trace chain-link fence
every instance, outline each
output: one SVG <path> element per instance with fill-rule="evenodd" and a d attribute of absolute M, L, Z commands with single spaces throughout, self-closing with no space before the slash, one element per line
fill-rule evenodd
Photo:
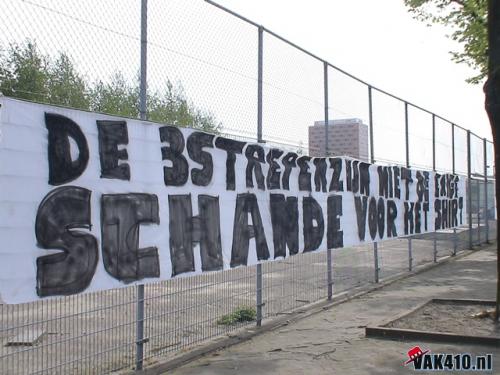
<path fill-rule="evenodd" d="M 358 146 L 341 153 L 372 162 L 399 164 L 442 172 L 451 172 L 467 176 L 467 224 L 455 229 L 387 241 L 373 245 L 303 254 L 271 263 L 132 287 L 16 305 L 0 305 L 0 374 L 47 374 L 108 373 L 122 369 L 139 369 L 171 356 L 208 339 L 272 317 L 339 293 L 370 285 L 496 238 L 496 222 L 493 144 L 446 119 L 366 83 L 268 30 L 209 1 L 157 0 L 84 1 L 13 0 L 3 4 L 0 20 L 0 90 L 7 96 L 130 117 L 140 117 L 181 126 L 191 126 L 241 139 L 257 141 L 312 155 L 335 155 L 341 147 L 328 124 L 355 123 L 366 130 L 358 135 Z M 315 126 L 322 129 L 319 139 L 313 136 Z"/>

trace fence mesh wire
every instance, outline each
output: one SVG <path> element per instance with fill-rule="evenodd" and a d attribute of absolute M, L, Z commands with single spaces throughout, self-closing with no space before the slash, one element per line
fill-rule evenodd
<path fill-rule="evenodd" d="M 262 28 L 262 138 L 266 143 L 301 153 L 323 156 L 326 152 L 324 140 L 313 140 L 310 128 L 325 119 L 325 105 L 330 122 L 357 119 L 373 132 L 373 150 L 367 137 L 364 154 L 357 158 L 406 165 L 406 140 L 410 166 L 457 173 L 470 178 L 467 203 L 473 221 L 459 228 L 378 243 L 377 253 L 371 245 L 332 250 L 333 294 L 349 292 L 402 273 L 479 244 L 496 239 L 496 223 L 493 144 L 486 142 L 486 161 L 484 155 L 484 141 L 472 134 L 469 155 L 466 130 L 364 83 L 328 64 L 315 57 Z M 141 26 L 141 0 L 87 1 L 12 0 L 4 3 L 0 18 L 0 90 L 7 96 L 130 117 L 139 117 L 139 93 Z M 242 140 L 258 139 L 259 28 L 203 1 L 148 0 L 147 81 L 147 116 L 152 120 L 184 126 L 193 126 Z M 138 295 L 135 286 L 16 305 L 0 304 L 0 374 L 103 374 L 136 367 L 136 340 Z M 144 366 L 152 365 L 216 336 L 221 336 L 248 325 L 254 325 L 257 318 L 257 266 L 153 283 L 145 286 L 144 305 Z M 328 254 L 324 251 L 298 255 L 262 265 L 262 319 L 268 319 L 328 297 Z M 328 153 L 336 154 L 330 145 Z"/>

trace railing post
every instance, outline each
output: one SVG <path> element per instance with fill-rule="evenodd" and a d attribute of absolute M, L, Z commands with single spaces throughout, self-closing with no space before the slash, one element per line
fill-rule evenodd
<path fill-rule="evenodd" d="M 480 231 L 481 233 L 480 224 L 481 220 L 480 215 L 480 191 L 480 180 L 477 180 L 477 230 L 478 244 L 482 243 L 481 242 L 481 238 Z"/>
<path fill-rule="evenodd" d="M 258 81 L 257 122 L 257 140 L 259 143 L 263 143 L 262 127 L 263 99 L 263 38 L 264 28 L 261 26 L 258 27 Z M 258 263 L 256 267 L 256 325 L 260 328 L 262 321 L 262 305 L 263 307 L 262 298 L 262 264 Z"/>
<path fill-rule="evenodd" d="M 328 86 L 328 64 L 325 60 L 323 63 L 324 72 L 323 76 L 324 84 L 324 111 L 325 133 L 325 157 L 329 158 L 329 109 Z M 333 296 L 333 286 L 332 263 L 332 251 L 329 247 L 327 250 L 327 291 L 328 295 L 327 296 L 328 300 L 331 300 Z"/>
<path fill-rule="evenodd" d="M 375 283 L 379 283 L 379 268 L 378 249 L 378 243 L 376 242 L 373 243 L 374 259 L 374 277 Z"/>
<path fill-rule="evenodd" d="M 409 120 L 408 107 L 408 103 L 404 101 L 405 111 L 405 135 L 406 155 L 406 167 L 409 168 L 410 166 L 410 161 L 409 142 Z"/>
<path fill-rule="evenodd" d="M 409 267 L 409 271 L 412 271 L 413 267 L 413 263 L 412 248 L 412 239 L 410 238 L 408 238 L 408 255 Z"/>
<path fill-rule="evenodd" d="M 257 119 L 257 142 L 263 142 L 262 116 L 263 98 L 263 37 L 264 29 L 261 25 L 258 28 L 258 93 L 257 110 L 258 114 Z"/>
<path fill-rule="evenodd" d="M 369 121 L 369 130 L 370 152 L 370 159 L 372 164 L 375 163 L 374 143 L 374 139 L 373 118 L 373 110 L 372 91 L 372 87 L 368 85 L 368 99 Z"/>
<path fill-rule="evenodd" d="M 452 136 L 452 173 L 455 174 L 455 126 L 452 122 L 451 124 Z"/>
<path fill-rule="evenodd" d="M 468 194 L 467 198 L 468 202 L 468 216 L 469 226 L 468 224 L 469 230 L 469 249 L 473 249 L 473 244 L 472 221 L 472 190 L 471 167 L 471 134 L 470 130 L 467 130 L 467 167 L 468 189 Z"/>
<path fill-rule="evenodd" d="M 485 242 L 489 244 L 489 224 L 488 199 L 488 175 L 487 168 L 488 170 L 487 159 L 487 142 L 486 138 L 483 138 L 483 148 L 484 170 L 484 204 L 485 226 Z"/>
<path fill-rule="evenodd" d="M 137 285 L 137 295 L 136 318 L 136 365 L 135 370 L 138 371 L 142 370 L 143 366 L 144 350 L 144 284 Z"/>
<path fill-rule="evenodd" d="M 436 149 L 435 122 L 435 114 L 432 114 L 432 154 L 433 172 L 436 172 Z M 437 232 L 435 228 L 433 238 L 433 258 L 434 262 L 437 262 Z"/>
<path fill-rule="evenodd" d="M 140 104 L 139 102 L 140 110 L 140 120 L 147 120 L 147 0 L 141 0 L 141 36 L 140 59 Z"/>
<path fill-rule="evenodd" d="M 140 120 L 147 120 L 147 0 L 141 0 L 141 37 L 140 60 L 140 102 L 139 104 Z M 144 349 L 144 285 L 141 284 L 136 287 L 137 296 L 136 307 L 136 363 L 135 370 L 139 371 L 143 369 Z"/>
<path fill-rule="evenodd" d="M 457 230 L 455 226 L 453 229 L 454 234 L 453 241 L 453 255 L 454 257 L 457 253 L 457 239 L 458 241 L 457 234 Z"/>
<path fill-rule="evenodd" d="M 262 299 L 262 264 L 258 263 L 256 267 L 256 324 L 259 328 L 261 326 L 262 318 L 262 305 L 263 307 Z"/>

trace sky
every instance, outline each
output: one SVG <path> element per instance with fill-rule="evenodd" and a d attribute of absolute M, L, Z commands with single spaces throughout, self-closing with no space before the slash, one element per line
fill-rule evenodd
<path fill-rule="evenodd" d="M 271 30 L 343 70 L 376 87 L 433 112 L 446 119 L 483 137 L 492 138 L 484 106 L 483 86 L 467 84 L 465 79 L 475 74 L 469 67 L 452 62 L 449 52 L 461 47 L 446 37 L 451 31 L 439 26 L 428 27 L 412 18 L 401 0 L 311 0 L 307 1 L 289 0 L 216 0 L 220 4 Z M 168 80 L 182 87 L 186 95 L 196 107 L 209 112 L 221 123 L 223 134 L 255 140 L 257 133 L 257 71 L 258 31 L 256 27 L 237 18 L 202 0 L 148 0 L 148 86 L 150 90 L 162 92 Z M 114 73 L 121 72 L 129 82 L 137 82 L 140 58 L 140 0 L 12 0 L 5 3 L 5 11 L 0 13 L 0 47 L 35 39 L 41 52 L 53 57 L 62 51 L 70 56 L 77 70 L 90 82 L 109 81 Z M 263 138 L 268 144 L 308 152 L 308 129 L 316 121 L 324 119 L 324 100 L 323 63 L 264 32 L 263 46 Z M 374 156 L 376 161 L 405 164 L 404 103 L 373 91 Z M 367 87 L 329 67 L 328 75 L 329 119 L 360 118 L 367 124 L 369 120 Z M 429 114 L 409 107 L 410 165 L 432 169 L 432 119 Z M 452 170 L 451 125 L 439 120 L 436 125 L 436 161 L 438 170 Z M 466 173 L 466 132 L 455 132 L 455 163 L 457 173 Z M 474 138 L 472 145 L 474 172 L 482 171 L 482 139 Z"/>
<path fill-rule="evenodd" d="M 365 0 L 254 0 L 250 1 L 232 0 L 217 0 L 218 3 L 260 24 L 324 59 L 373 85 L 434 112 L 463 127 L 468 128 L 482 137 L 491 138 L 491 132 L 484 108 L 484 97 L 481 85 L 466 84 L 465 79 L 473 75 L 474 71 L 466 65 L 452 62 L 449 52 L 461 48 L 458 44 L 446 37 L 451 31 L 441 26 L 428 27 L 423 23 L 413 19 L 401 0 L 385 0 L 381 1 Z"/>

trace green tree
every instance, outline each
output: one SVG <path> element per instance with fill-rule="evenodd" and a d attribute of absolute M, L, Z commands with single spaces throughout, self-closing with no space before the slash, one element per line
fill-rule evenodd
<path fill-rule="evenodd" d="M 453 60 L 460 63 L 466 63 L 478 71 L 477 75 L 468 79 L 469 83 L 478 83 L 487 78 L 484 86 L 485 98 L 485 107 L 490 121 L 495 151 L 495 166 L 500 165 L 500 37 L 500 1 L 496 0 L 403 0 L 417 19 L 428 21 L 430 24 L 437 23 L 449 26 L 453 29 L 452 38 L 462 44 L 464 51 L 451 53 Z M 497 239 L 497 292 L 495 314 L 496 321 L 500 321 L 500 246 Z M 497 172 L 495 177 L 496 187 L 496 206 L 500 208 L 500 176 Z M 497 233 L 500 233 L 500 223 L 497 219 Z"/>
<path fill-rule="evenodd" d="M 48 70 L 48 84 L 47 88 L 48 94 L 48 100 L 50 103 L 82 109 L 88 110 L 90 106 L 89 90 L 85 81 L 76 70 L 72 61 L 65 53 L 60 53 L 57 59 L 50 66 Z"/>
<path fill-rule="evenodd" d="M 452 31 L 450 38 L 460 43 L 463 47 L 463 51 L 452 51 L 452 60 L 459 63 L 464 63 L 475 69 L 477 74 L 466 80 L 470 83 L 479 83 L 486 77 L 488 69 L 487 34 L 487 0 L 403 0 L 416 19 L 427 22 L 429 25 L 435 23 L 451 27 Z"/>
<path fill-rule="evenodd" d="M 28 40 L 24 45 L 12 44 L 7 51 L 3 51 L 0 60 L 0 91 L 5 95 L 33 101 L 47 101 L 48 95 L 48 82 L 49 78 L 48 69 L 48 59 L 40 53 L 35 43 Z"/>
<path fill-rule="evenodd" d="M 44 102 L 52 104 L 134 118 L 139 117 L 139 82 L 131 83 L 127 81 L 121 72 L 116 72 L 109 81 L 99 81 L 93 84 L 89 84 L 76 68 L 71 58 L 66 53 L 60 53 L 55 60 L 40 53 L 35 42 L 28 40 L 23 45 L 13 44 L 6 50 L 0 48 L 0 92 L 7 96 L 39 102 Z M 168 80 L 163 88 L 155 92 L 148 93 L 148 115 L 150 120 L 179 126 L 197 128 L 208 132 L 219 133 L 221 126 L 213 114 L 198 107 L 187 97 L 181 83 L 174 85 Z"/>

